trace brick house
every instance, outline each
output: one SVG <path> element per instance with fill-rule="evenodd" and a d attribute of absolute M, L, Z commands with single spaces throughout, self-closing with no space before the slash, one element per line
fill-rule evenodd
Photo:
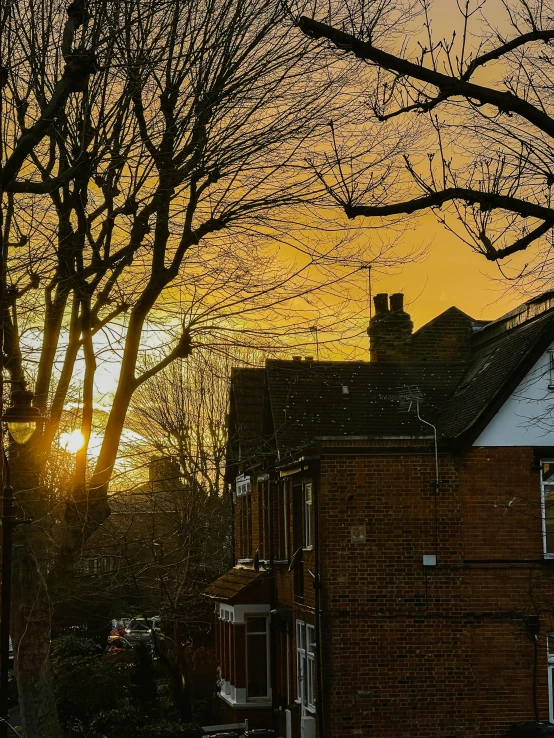
<path fill-rule="evenodd" d="M 496 321 L 477 321 L 452 307 L 415 332 L 401 295 L 377 295 L 368 333 L 371 345 L 369 362 L 268 361 L 263 369 L 237 369 L 232 376 L 227 481 L 233 497 L 235 566 L 206 590 L 216 609 L 222 699 L 231 723 L 248 718 L 251 727 L 273 727 L 282 738 L 347 738 L 356 736 L 408 738 L 502 738 L 513 724 L 554 719 L 554 292 L 524 304 Z"/>

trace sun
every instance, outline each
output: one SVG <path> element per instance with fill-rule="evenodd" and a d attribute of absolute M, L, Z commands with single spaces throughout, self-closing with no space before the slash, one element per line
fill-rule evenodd
<path fill-rule="evenodd" d="M 83 434 L 80 430 L 76 429 L 70 433 L 66 432 L 60 434 L 59 444 L 66 451 L 70 453 L 76 453 L 85 445 L 85 438 Z"/>

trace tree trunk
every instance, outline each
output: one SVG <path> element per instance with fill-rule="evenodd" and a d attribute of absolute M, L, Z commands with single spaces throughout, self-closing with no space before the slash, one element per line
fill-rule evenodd
<path fill-rule="evenodd" d="M 32 441 L 24 447 L 17 447 L 13 443 L 10 452 L 11 481 L 16 491 L 16 516 L 20 519 L 32 519 L 33 524 L 17 525 L 14 534 L 12 581 L 11 634 L 14 648 L 15 666 L 20 706 L 25 738 L 60 738 L 61 734 L 57 713 L 49 662 L 51 631 L 51 604 L 46 587 L 45 574 L 39 567 L 39 559 L 35 553 L 40 551 L 44 557 L 44 533 L 40 525 L 45 509 L 45 496 L 39 482 L 37 450 Z"/>
<path fill-rule="evenodd" d="M 15 669 L 19 694 L 19 701 L 25 738 L 60 738 L 61 734 L 57 713 L 49 662 L 51 627 L 51 610 L 42 576 L 31 553 L 23 541 L 18 541 L 16 536 L 14 556 L 11 629 L 15 658 Z"/>

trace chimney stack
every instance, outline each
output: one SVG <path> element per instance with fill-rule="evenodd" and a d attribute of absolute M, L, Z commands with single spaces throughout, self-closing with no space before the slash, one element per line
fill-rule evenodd
<path fill-rule="evenodd" d="M 370 358 L 372 362 L 408 362 L 411 358 L 411 350 L 413 323 L 409 315 L 404 310 L 404 296 L 401 292 L 390 295 L 390 306 L 388 293 L 380 293 L 374 297 L 375 314 L 372 318 L 367 332 L 370 339 Z"/>
<path fill-rule="evenodd" d="M 374 300 L 375 312 L 376 316 L 385 313 L 389 313 L 389 299 L 387 293 L 382 293 L 375 295 Z"/>

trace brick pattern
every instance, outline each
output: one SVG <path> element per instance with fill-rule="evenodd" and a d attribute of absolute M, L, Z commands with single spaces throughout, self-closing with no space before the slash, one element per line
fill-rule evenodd
<path fill-rule="evenodd" d="M 552 572 L 548 563 L 541 563 L 540 487 L 531 449 L 472 449 L 461 458 L 441 454 L 439 495 L 430 482 L 435 476 L 433 455 L 429 452 L 393 457 L 389 454 L 354 457 L 330 456 L 321 462 L 320 511 L 324 633 L 323 648 L 326 728 L 331 736 L 395 736 L 399 738 L 502 738 L 511 724 L 533 718 L 534 645 L 525 617 L 552 607 Z M 537 647 L 537 692 L 540 718 L 548 720 L 546 649 L 544 635 L 551 626 L 544 617 Z M 351 543 L 351 528 L 366 525 L 366 543 Z M 423 567 L 423 554 L 436 554 L 437 567 Z"/>
<path fill-rule="evenodd" d="M 297 498 L 303 480 L 312 479 L 317 489 L 321 583 L 321 642 L 324 736 L 383 738 L 505 738 L 510 724 L 535 719 L 535 697 L 540 720 L 548 720 L 546 634 L 554 629 L 554 562 L 543 561 L 539 471 L 530 448 L 475 448 L 457 456 L 442 449 L 439 460 L 439 489 L 435 490 L 434 448 L 424 440 L 331 442 L 322 445 L 320 466 L 286 481 L 290 504 L 286 531 L 291 556 L 304 526 L 293 523 L 293 512 L 305 509 Z M 263 595 L 279 613 L 272 618 L 274 709 L 245 712 L 254 727 L 272 724 L 284 734 L 284 709 L 292 710 L 294 738 L 300 735 L 300 710 L 296 703 L 296 662 L 295 621 L 315 623 L 315 550 L 302 551 L 303 586 L 300 594 L 286 563 L 277 563 Z M 279 483 L 271 483 L 271 519 L 274 543 L 281 534 Z M 262 484 L 252 483 L 251 513 L 254 521 L 261 521 Z M 232 674 L 239 684 L 245 650 L 236 634 L 234 644 L 236 665 Z M 252 553 L 268 537 L 257 523 L 252 526 Z M 436 555 L 437 566 L 423 566 L 423 555 Z M 248 591 L 248 601 L 257 603 L 262 595 L 253 588 Z M 540 618 L 540 631 L 535 641 L 531 616 Z M 236 553 L 243 550 L 241 541 L 236 539 Z"/>

